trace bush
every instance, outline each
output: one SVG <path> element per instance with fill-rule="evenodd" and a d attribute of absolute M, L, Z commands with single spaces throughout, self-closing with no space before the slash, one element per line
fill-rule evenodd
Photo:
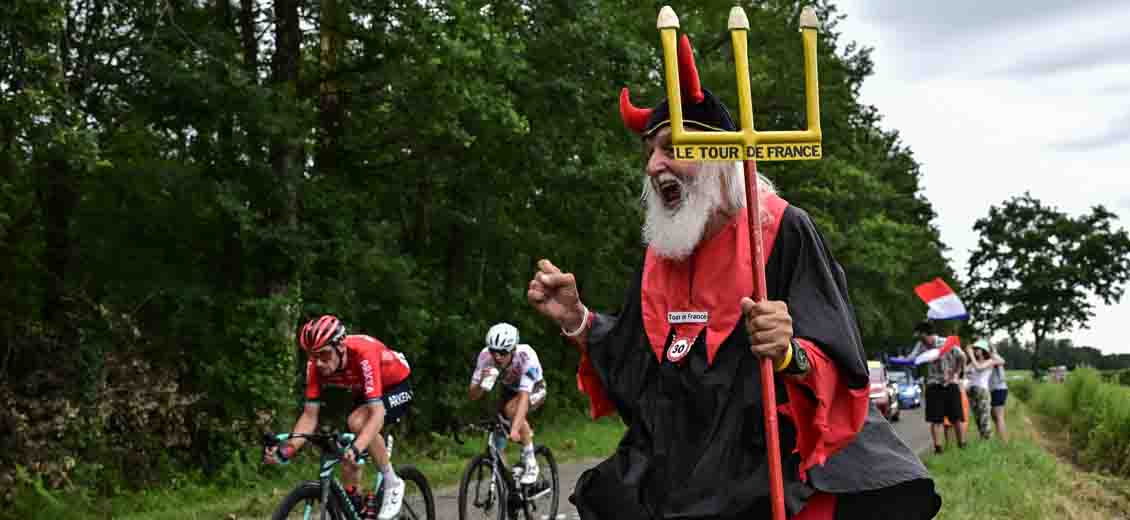
<path fill-rule="evenodd" d="M 1033 390 L 1031 403 L 1038 412 L 1053 419 L 1067 427 L 1070 433 L 1072 447 L 1083 461 L 1099 469 L 1123 476 L 1130 476 L 1130 388 L 1104 382 L 1098 372 L 1091 369 L 1078 369 L 1071 373 L 1066 384 L 1038 384 Z"/>

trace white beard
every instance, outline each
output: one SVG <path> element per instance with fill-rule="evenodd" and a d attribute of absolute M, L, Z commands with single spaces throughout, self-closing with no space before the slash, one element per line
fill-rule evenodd
<path fill-rule="evenodd" d="M 644 243 L 648 245 L 661 257 L 676 260 L 682 260 L 690 256 L 702 239 L 708 222 L 716 213 L 734 211 L 745 206 L 743 171 L 740 163 L 704 163 L 699 172 L 693 176 L 677 177 L 668 173 L 680 183 L 681 203 L 674 209 L 667 208 L 661 195 L 655 190 L 650 178 L 645 177 L 642 197 L 646 212 L 642 232 Z M 761 219 L 764 223 L 770 217 L 763 199 L 769 193 L 775 193 L 775 186 L 759 174 L 759 185 L 762 202 L 760 206 Z M 726 184 L 722 182 L 724 176 L 727 180 Z"/>

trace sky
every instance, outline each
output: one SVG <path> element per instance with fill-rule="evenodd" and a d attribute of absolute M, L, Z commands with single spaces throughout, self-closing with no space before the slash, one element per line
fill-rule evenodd
<path fill-rule="evenodd" d="M 838 24 L 842 45 L 851 40 L 871 48 L 876 72 L 863 83 L 862 102 L 876 106 L 884 117 L 882 127 L 898 131 L 921 165 L 923 189 L 938 215 L 935 221 L 953 266 L 964 276 L 968 258 L 978 239 L 971 226 L 991 208 L 1027 190 L 1040 201 L 1076 217 L 1099 203 L 1119 216 L 1118 226 L 1130 230 L 1130 175 L 1126 165 L 1130 155 L 1130 11 L 1125 0 L 952 0 L 945 2 L 893 0 L 841 0 L 836 6 L 847 17 Z M 1090 327 L 1065 334 L 1077 345 L 1093 346 L 1107 353 L 1130 353 L 1130 335 L 1120 333 L 1119 321 L 1130 319 L 1129 289 L 1121 304 L 1107 306 L 1098 301 Z"/>

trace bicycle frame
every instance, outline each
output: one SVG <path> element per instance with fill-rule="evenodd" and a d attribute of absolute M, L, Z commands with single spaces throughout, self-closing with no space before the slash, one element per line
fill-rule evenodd
<path fill-rule="evenodd" d="M 519 490 L 520 486 L 514 481 L 511 468 L 506 465 L 504 457 L 501 451 L 496 447 L 492 437 L 496 435 L 507 436 L 502 431 L 500 427 L 496 426 L 495 429 L 487 433 L 487 440 L 488 452 L 490 456 L 492 465 L 492 474 L 505 485 L 507 490 Z"/>
<path fill-rule="evenodd" d="M 305 437 L 309 439 L 320 448 L 319 478 L 322 508 L 321 520 L 329 520 L 328 504 L 331 492 L 335 494 L 341 503 L 345 504 L 349 520 L 360 520 L 360 512 L 355 509 L 343 485 L 333 474 L 333 468 L 343 462 L 340 453 L 345 447 L 350 445 L 357 436 L 352 433 L 342 433 L 330 436 L 310 434 L 294 434 L 286 433 L 276 435 L 277 442 L 281 443 L 293 437 Z M 384 476 L 378 471 L 374 480 L 374 493 L 380 494 Z M 393 442 L 393 436 L 389 433 L 385 433 L 386 450 L 391 461 Z M 356 462 L 357 465 L 364 465 L 368 457 L 367 449 Z M 306 514 L 308 520 L 309 510 Z"/>
<path fill-rule="evenodd" d="M 506 465 L 502 452 L 495 444 L 493 437 L 500 436 L 506 440 L 507 434 L 504 426 L 499 422 L 495 422 L 491 430 L 487 432 L 487 452 L 491 460 L 492 474 L 492 481 L 500 483 L 506 491 L 507 503 L 499 506 L 515 510 L 519 507 L 528 509 L 526 514 L 530 514 L 529 508 L 533 500 L 553 491 L 552 486 L 531 496 L 526 496 L 527 489 L 514 480 L 512 467 Z"/>

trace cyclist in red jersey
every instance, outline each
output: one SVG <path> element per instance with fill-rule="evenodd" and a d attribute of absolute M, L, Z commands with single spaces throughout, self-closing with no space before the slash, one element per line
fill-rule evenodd
<path fill-rule="evenodd" d="M 317 428 L 322 386 L 326 385 L 351 389 L 354 397 L 354 407 L 348 418 L 348 426 L 356 436 L 353 445 L 347 448 L 343 460 L 343 481 L 356 505 L 361 502 L 359 494 L 361 473 L 356 461 L 367 447 L 383 474 L 385 492 L 378 519 L 386 520 L 399 516 L 405 485 L 392 468 L 381 431 L 384 425 L 393 423 L 403 416 L 413 397 L 409 383 L 410 367 L 402 354 L 392 350 L 373 337 L 365 335 L 347 335 L 343 324 L 335 316 L 325 315 L 304 325 L 298 335 L 298 344 L 308 353 L 306 400 L 304 410 L 292 430 L 296 433 L 311 433 Z M 274 463 L 289 460 L 305 442 L 303 438 L 293 438 L 265 452 L 265 462 Z"/>

